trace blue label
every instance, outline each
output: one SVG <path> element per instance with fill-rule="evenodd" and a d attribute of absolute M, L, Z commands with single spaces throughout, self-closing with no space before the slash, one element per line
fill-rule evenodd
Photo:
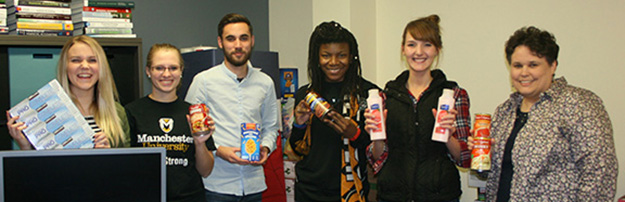
<path fill-rule="evenodd" d="M 449 110 L 449 105 L 445 104 L 443 104 L 442 106 L 441 104 L 440 110 L 445 110 L 445 111 Z"/>
<path fill-rule="evenodd" d="M 379 104 L 372 104 L 371 106 L 371 110 L 379 110 L 380 108 Z"/>

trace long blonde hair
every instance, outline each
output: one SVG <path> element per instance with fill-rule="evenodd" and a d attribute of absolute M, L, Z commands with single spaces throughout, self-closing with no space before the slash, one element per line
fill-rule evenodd
<path fill-rule="evenodd" d="M 72 92 L 69 79 L 67 74 L 68 60 L 68 54 L 69 50 L 74 44 L 81 43 L 88 45 L 96 55 L 97 62 L 99 66 L 99 77 L 94 90 L 94 99 L 89 111 L 93 113 L 96 123 L 102 130 L 103 133 L 107 136 L 111 143 L 111 147 L 120 147 L 127 144 L 124 137 L 125 135 L 121 126 L 121 121 L 117 112 L 116 104 L 119 100 L 114 80 L 104 51 L 97 41 L 90 37 L 83 35 L 73 37 L 65 43 L 62 49 L 59 61 L 57 65 L 57 79 L 75 104 L 79 105 L 77 97 Z"/>

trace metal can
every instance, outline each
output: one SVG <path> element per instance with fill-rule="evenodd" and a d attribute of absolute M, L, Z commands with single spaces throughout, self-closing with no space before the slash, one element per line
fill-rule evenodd
<path fill-rule="evenodd" d="M 471 153 L 471 169 L 478 172 L 489 171 L 491 167 L 491 158 L 490 154 L 491 146 L 490 130 L 491 116 L 490 114 L 476 114 L 475 119 L 473 141 L 473 149 Z"/>
<path fill-rule="evenodd" d="M 189 107 L 189 111 L 191 124 L 191 131 L 192 135 L 196 136 L 200 136 L 204 135 L 209 134 L 210 130 L 208 126 L 207 120 L 206 118 L 208 115 L 209 110 L 207 106 L 202 103 L 198 103 L 200 104 L 194 104 Z"/>
<path fill-rule="evenodd" d="M 323 98 L 316 93 L 311 91 L 306 95 L 305 100 L 308 105 L 315 115 L 317 117 L 320 119 L 324 119 L 327 114 L 331 109 L 331 105 Z"/>

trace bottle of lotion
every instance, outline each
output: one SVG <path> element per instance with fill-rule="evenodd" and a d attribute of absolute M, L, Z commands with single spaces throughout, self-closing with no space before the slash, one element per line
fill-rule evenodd
<path fill-rule="evenodd" d="M 378 140 L 385 140 L 386 138 L 385 121 L 384 116 L 383 99 L 379 95 L 379 90 L 374 88 L 368 91 L 369 95 L 367 99 L 367 104 L 371 114 L 375 116 L 374 120 L 379 122 L 377 125 L 378 130 L 370 130 L 369 132 L 371 141 Z"/>
<path fill-rule="evenodd" d="M 444 89 L 443 92 L 438 101 L 438 106 L 436 115 L 435 119 L 435 123 L 432 135 L 432 140 L 446 143 L 449 138 L 449 130 L 441 127 L 440 124 L 441 120 L 449 111 L 449 110 L 453 109 L 455 103 L 455 99 L 453 98 L 454 92 L 452 89 Z"/>

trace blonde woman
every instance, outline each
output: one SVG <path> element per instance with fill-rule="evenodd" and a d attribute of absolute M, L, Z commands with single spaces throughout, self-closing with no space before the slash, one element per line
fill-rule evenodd
<path fill-rule="evenodd" d="M 85 118 L 95 133 L 94 140 L 94 148 L 129 147 L 128 129 L 128 125 L 124 109 L 118 102 L 118 95 L 109 65 L 104 52 L 102 48 L 97 41 L 90 37 L 81 35 L 72 38 L 63 46 L 57 68 L 57 79 L 61 85 Z M 23 122 L 16 122 L 18 117 L 10 118 L 7 111 L 7 125 L 11 136 L 17 143 L 21 150 L 34 149 L 22 132 L 26 127 Z"/>

